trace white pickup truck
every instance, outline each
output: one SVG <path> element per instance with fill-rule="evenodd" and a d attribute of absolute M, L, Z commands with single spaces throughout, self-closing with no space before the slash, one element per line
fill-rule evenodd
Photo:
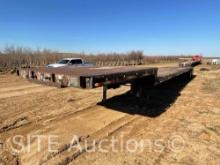
<path fill-rule="evenodd" d="M 65 58 L 56 63 L 47 65 L 47 67 L 53 67 L 55 68 L 60 67 L 70 66 L 83 67 L 93 67 L 94 65 L 90 63 L 84 61 L 80 58 Z"/>

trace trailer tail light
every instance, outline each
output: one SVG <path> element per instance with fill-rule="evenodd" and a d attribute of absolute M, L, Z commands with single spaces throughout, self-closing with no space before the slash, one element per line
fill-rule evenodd
<path fill-rule="evenodd" d="M 95 87 L 99 87 L 103 86 L 103 83 L 95 83 Z"/>

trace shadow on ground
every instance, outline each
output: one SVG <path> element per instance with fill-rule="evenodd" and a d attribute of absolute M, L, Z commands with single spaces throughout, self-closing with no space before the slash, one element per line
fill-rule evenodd
<path fill-rule="evenodd" d="M 183 76 L 180 76 L 173 79 L 159 85 L 158 86 L 147 89 L 144 94 L 144 97 L 140 98 L 137 98 L 129 92 L 108 99 L 107 101 L 99 103 L 99 105 L 118 111 L 131 114 L 137 114 L 150 117 L 156 117 L 160 115 L 165 112 L 167 108 L 171 106 L 180 94 L 181 90 L 194 78 L 190 79 Z"/>

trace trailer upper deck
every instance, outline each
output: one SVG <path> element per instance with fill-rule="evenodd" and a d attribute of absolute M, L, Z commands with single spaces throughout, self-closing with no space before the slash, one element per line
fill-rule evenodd
<path fill-rule="evenodd" d="M 35 82 L 51 85 L 59 87 L 71 87 L 90 88 L 94 88 L 103 86 L 103 101 L 105 101 L 107 97 L 107 89 L 112 88 L 116 88 L 122 85 L 127 83 L 131 83 L 131 90 L 138 95 L 142 88 L 149 87 L 160 84 L 178 76 L 183 75 L 189 75 L 191 77 L 193 69 L 192 67 L 161 67 L 157 68 L 155 67 L 125 66 L 123 67 L 71 67 L 51 68 L 49 67 L 21 68 L 17 70 L 17 75 Z"/>
<path fill-rule="evenodd" d="M 154 76 L 156 77 L 157 72 L 157 68 L 151 67 L 137 67 L 132 66 L 116 67 L 74 67 L 69 66 L 71 67 L 63 67 L 57 68 L 43 67 L 27 68 L 23 69 L 23 68 L 18 69 L 18 70 L 17 74 L 22 76 L 22 77 L 41 82 L 47 83 L 50 85 L 54 84 L 54 85 L 62 87 L 72 86 L 74 87 L 89 88 L 93 88 L 101 86 L 103 86 L 103 84 L 121 84 L 129 82 L 136 79 L 145 77 L 150 76 Z"/>
<path fill-rule="evenodd" d="M 132 72 L 147 71 L 154 70 L 157 68 L 149 67 L 143 67 L 128 66 L 110 67 L 79 67 L 69 66 L 67 67 L 61 67 L 57 68 L 47 67 L 40 67 L 28 68 L 28 70 L 37 71 L 39 72 L 60 74 L 72 76 L 101 76 L 115 74 L 120 74 Z"/>

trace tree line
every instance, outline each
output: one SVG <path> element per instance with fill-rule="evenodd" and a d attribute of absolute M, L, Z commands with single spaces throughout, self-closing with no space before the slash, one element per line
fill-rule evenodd
<path fill-rule="evenodd" d="M 98 66 L 117 66 L 138 65 L 156 63 L 161 63 L 176 62 L 178 61 L 180 57 L 189 57 L 187 56 L 148 56 L 144 55 L 142 51 L 133 51 L 125 53 L 112 53 L 104 54 L 106 53 L 95 54 L 73 53 L 62 53 L 48 49 L 38 49 L 34 50 L 29 48 L 18 47 L 10 46 L 11 47 L 6 47 L 3 52 L 0 52 L 0 67 L 3 68 L 27 67 L 36 66 L 44 66 L 50 63 L 54 63 L 58 61 L 63 58 L 72 57 L 79 57 Z"/>

